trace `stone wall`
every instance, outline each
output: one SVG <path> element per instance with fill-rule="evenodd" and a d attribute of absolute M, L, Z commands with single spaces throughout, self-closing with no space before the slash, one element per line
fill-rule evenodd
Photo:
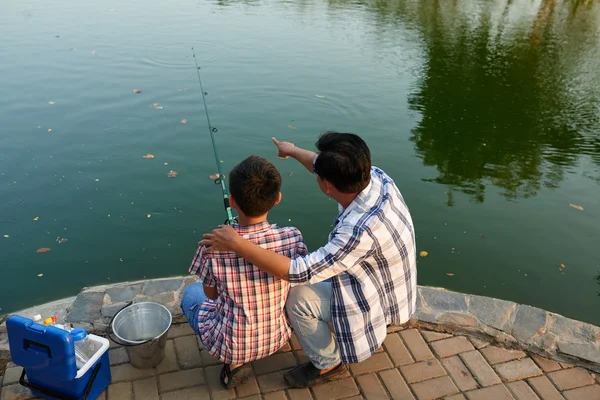
<path fill-rule="evenodd" d="M 536 308 L 498 299 L 458 293 L 439 288 L 419 287 L 418 294 L 417 311 L 410 325 L 436 331 L 468 335 L 491 341 L 508 348 L 522 349 L 560 361 L 567 362 L 600 372 L 600 328 Z M 85 288 L 75 297 L 24 310 L 16 314 L 31 318 L 36 314 L 46 316 L 57 315 L 59 320 L 72 323 L 98 335 L 106 335 L 111 318 L 129 302 L 153 301 L 164 305 L 172 312 L 174 323 L 186 321 L 179 307 L 180 298 L 186 286 L 196 281 L 194 277 L 187 276 L 134 282 L 128 282 L 114 285 Z M 0 359 L 9 359 L 8 341 L 3 317 L 0 321 Z M 393 332 L 394 327 L 388 329 Z"/>

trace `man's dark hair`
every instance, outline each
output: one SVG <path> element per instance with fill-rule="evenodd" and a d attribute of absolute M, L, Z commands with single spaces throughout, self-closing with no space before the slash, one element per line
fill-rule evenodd
<path fill-rule="evenodd" d="M 343 193 L 356 193 L 360 192 L 367 187 L 370 181 L 371 160 L 370 151 L 366 143 L 357 135 L 350 133 L 341 133 L 328 131 L 322 134 L 316 143 L 316 146 L 320 152 L 314 166 L 315 172 L 321 179 L 325 179 L 331 183 L 338 190 Z"/>
<path fill-rule="evenodd" d="M 263 158 L 256 156 L 250 156 L 238 164 L 231 170 L 229 180 L 229 186 L 231 194 L 242 212 L 249 217 L 255 217 L 260 216 L 268 212 L 275 204 L 278 198 L 281 186 L 281 175 L 273 164 Z"/>

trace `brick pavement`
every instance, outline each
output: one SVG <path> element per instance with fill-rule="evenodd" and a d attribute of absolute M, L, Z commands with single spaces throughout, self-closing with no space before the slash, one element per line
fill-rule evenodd
<path fill-rule="evenodd" d="M 146 400 L 231 399 L 235 398 L 272 400 L 375 399 L 428 400 L 552 400 L 556 399 L 577 400 L 600 400 L 600 377 L 586 370 L 520 351 L 495 347 L 476 339 L 413 329 L 408 329 L 389 334 L 381 350 L 364 363 L 351 365 L 348 377 L 308 389 L 293 389 L 287 386 L 283 378 L 284 372 L 307 360 L 295 339 L 267 359 L 252 362 L 252 374 L 246 383 L 236 389 L 224 390 L 218 381 L 221 365 L 204 351 L 187 323 L 171 327 L 164 361 L 156 368 L 149 370 L 138 370 L 129 365 L 127 351 L 117 346 L 110 348 L 113 382 L 101 400 Z M 4 376 L 1 400 L 32 399 L 31 395 L 17 384 L 20 368 L 8 367 Z"/>

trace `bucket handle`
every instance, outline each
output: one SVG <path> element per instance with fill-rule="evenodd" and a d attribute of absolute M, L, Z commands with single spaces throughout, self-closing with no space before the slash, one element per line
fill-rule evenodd
<path fill-rule="evenodd" d="M 121 311 L 135 303 L 129 301 L 118 311 L 117 311 L 111 319 L 109 324 L 107 328 L 107 337 L 113 342 L 118 345 L 125 347 L 133 347 L 145 344 L 150 342 L 154 340 L 154 338 L 138 343 L 133 344 L 129 343 L 125 343 L 118 340 L 112 336 L 115 332 L 112 332 L 112 326 L 115 318 Z"/>
<path fill-rule="evenodd" d="M 24 367 L 21 376 L 19 380 L 20 385 L 29 389 L 33 391 L 52 398 L 62 400 L 78 400 L 81 398 L 67 395 L 39 385 L 29 382 L 25 380 L 26 376 L 26 371 Z M 86 400 L 88 397 L 94 382 L 101 367 L 103 363 L 99 362 L 95 366 L 89 381 L 86 386 L 82 400 Z"/>

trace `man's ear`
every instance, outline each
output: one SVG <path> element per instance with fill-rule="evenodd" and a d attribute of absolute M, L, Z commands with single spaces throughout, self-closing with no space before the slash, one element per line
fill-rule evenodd
<path fill-rule="evenodd" d="M 330 182 L 327 180 L 325 179 L 323 180 L 325 184 L 326 192 L 325 194 L 330 196 L 336 189 L 334 185 Z"/>
<path fill-rule="evenodd" d="M 278 194 L 277 200 L 276 198 L 275 205 L 276 205 L 280 203 L 282 198 L 282 194 L 280 191 Z"/>

